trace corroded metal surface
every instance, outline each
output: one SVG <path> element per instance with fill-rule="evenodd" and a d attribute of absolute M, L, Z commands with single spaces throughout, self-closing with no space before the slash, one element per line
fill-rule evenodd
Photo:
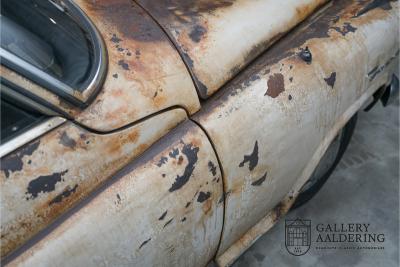
<path fill-rule="evenodd" d="M 91 19 L 103 37 L 107 47 L 109 59 L 108 73 L 102 90 L 99 95 L 90 106 L 78 115 L 75 119 L 86 126 L 97 130 L 104 131 L 117 128 L 168 107 L 177 105 L 192 113 L 199 109 L 199 103 L 195 88 L 188 72 L 179 55 L 164 33 L 159 27 L 143 10 L 130 0 L 112 0 L 88 1 L 78 0 L 77 3 Z"/>
<path fill-rule="evenodd" d="M 299 26 L 296 30 L 276 44 L 247 70 L 231 82 L 206 104 L 194 118 L 207 132 L 213 142 L 223 168 L 226 200 L 225 221 L 221 245 L 218 253 L 222 263 L 230 263 L 234 255 L 227 256 L 223 254 L 230 246 L 255 234 L 245 234 L 281 201 L 287 195 L 295 196 L 323 154 L 323 149 L 351 116 L 361 105 L 356 103 L 361 99 L 366 100 L 378 88 L 389 81 L 395 57 L 399 55 L 398 32 L 398 2 L 380 1 L 339 1 L 331 4 Z M 369 8 L 375 3 L 375 8 Z"/>
<path fill-rule="evenodd" d="M 222 227 L 223 201 L 220 201 L 222 195 L 222 180 L 216 157 L 206 136 L 194 123 L 187 121 L 176 128 L 136 160 L 121 171 L 105 189 L 100 191 L 44 238 L 9 264 L 9 266 L 204 266 L 215 255 Z"/>
<path fill-rule="evenodd" d="M 186 112 L 181 109 L 173 109 L 173 110 L 162 113 L 136 125 L 115 133 L 104 135 L 95 134 L 68 122 L 42 137 L 24 146 L 1 159 L 0 185 L 1 211 L 1 257 L 5 256 L 48 225 L 58 216 L 80 201 L 112 175 L 141 153 L 153 143 L 186 118 Z"/>
<path fill-rule="evenodd" d="M 23 88 L 25 88 L 42 97 L 69 116 L 89 128 L 103 132 L 107 132 L 127 125 L 161 110 L 174 106 L 179 106 L 183 108 L 190 114 L 198 110 L 200 106 L 197 94 L 190 75 L 175 48 L 170 42 L 167 36 L 153 20 L 138 6 L 130 0 L 104 0 L 90 1 L 78 0 L 75 1 L 94 23 L 104 40 L 108 54 L 108 67 L 105 81 L 99 94 L 87 108 L 83 110 L 77 109 L 45 89 L 14 73 L 10 73 L 5 67 L 1 66 L 2 76 L 4 71 L 4 77 Z"/>
<path fill-rule="evenodd" d="M 309 15 L 326 0 L 264 0 L 250 1 L 242 0 L 236 1 L 226 0 L 212 1 L 208 0 L 194 1 L 171 0 L 165 1 L 159 1 L 137 0 L 163 27 L 177 46 L 185 62 L 192 72 L 199 94 L 202 98 L 206 98 L 215 92 L 226 82 L 233 77 L 247 64 L 267 48 L 272 43 L 290 29 Z"/>

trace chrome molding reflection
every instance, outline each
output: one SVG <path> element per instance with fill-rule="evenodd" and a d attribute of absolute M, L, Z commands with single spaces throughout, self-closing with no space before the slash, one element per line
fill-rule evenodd
<path fill-rule="evenodd" d="M 87 29 L 90 36 L 93 41 L 94 57 L 94 63 L 93 63 L 96 68 L 87 81 L 85 85 L 86 89 L 83 91 L 83 95 L 81 100 L 85 102 L 86 105 L 90 103 L 95 97 L 97 92 L 99 91 L 104 80 L 106 76 L 107 68 L 108 64 L 108 60 L 106 47 L 103 39 L 96 27 L 90 19 L 77 4 L 70 0 L 65 1 L 61 0 L 59 1 L 61 4 L 65 4 L 69 11 L 78 19 L 78 23 L 82 24 L 83 28 Z"/>
<path fill-rule="evenodd" d="M 7 142 L 1 145 L 0 146 L 0 158 L 4 157 L 9 153 L 40 136 L 49 131 L 60 125 L 66 121 L 66 119 L 59 117 L 52 117 L 28 130 Z"/>

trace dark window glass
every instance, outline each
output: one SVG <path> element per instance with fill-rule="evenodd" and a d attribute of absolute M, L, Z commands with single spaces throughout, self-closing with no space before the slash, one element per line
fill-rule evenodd
<path fill-rule="evenodd" d="M 70 14 L 65 6 L 48 0 L 1 0 L 1 47 L 43 71 L 58 79 L 72 88 L 81 91 L 85 89 L 85 83 L 88 79 L 92 68 L 93 56 L 93 50 L 89 36 Z"/>
<path fill-rule="evenodd" d="M 1 97 L 1 138 L 0 143 L 2 144 L 32 127 L 43 120 L 46 116 L 38 113 L 32 110 L 23 108 L 19 105 L 9 99 L 5 99 L 3 95 Z"/>

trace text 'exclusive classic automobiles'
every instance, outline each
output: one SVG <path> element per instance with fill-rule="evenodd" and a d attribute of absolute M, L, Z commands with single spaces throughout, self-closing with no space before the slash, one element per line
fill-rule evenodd
<path fill-rule="evenodd" d="M 6 266 L 205 266 L 212 262 L 222 266 L 229 266 L 288 211 L 305 203 L 321 188 L 341 158 L 351 138 L 359 111 L 368 110 L 379 101 L 386 106 L 398 96 L 398 79 L 395 74 L 399 53 L 399 2 L 389 0 L 217 0 L 165 0 L 1 0 L 1 140 L 0 151 L 1 261 Z"/>

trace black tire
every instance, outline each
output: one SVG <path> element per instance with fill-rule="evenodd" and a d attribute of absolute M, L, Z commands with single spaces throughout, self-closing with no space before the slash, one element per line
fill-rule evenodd
<path fill-rule="evenodd" d="M 355 128 L 357 120 L 357 112 L 346 124 L 341 130 L 338 135 L 330 145 L 316 168 L 310 178 L 303 186 L 296 200 L 291 209 L 295 209 L 301 206 L 313 198 L 316 194 L 322 187 L 328 179 L 336 167 L 343 155 L 347 148 L 349 144 Z M 324 163 L 324 158 L 328 156 L 328 153 L 333 153 L 330 150 L 334 149 L 335 144 L 338 147 L 335 151 L 334 159 L 328 162 L 328 166 L 324 166 L 322 171 L 318 169 L 321 168 L 321 164 L 327 164 L 326 159 Z"/>

